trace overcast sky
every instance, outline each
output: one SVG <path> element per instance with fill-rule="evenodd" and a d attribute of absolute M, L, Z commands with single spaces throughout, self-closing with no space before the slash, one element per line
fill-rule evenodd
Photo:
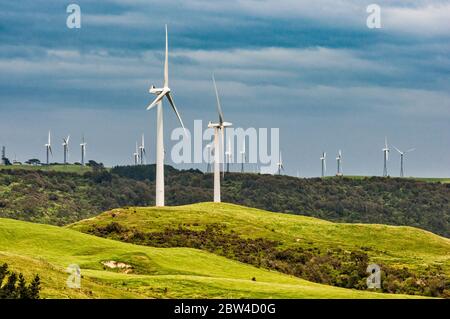
<path fill-rule="evenodd" d="M 135 143 L 145 131 L 149 161 L 154 162 L 156 112 L 144 110 L 154 97 L 148 93 L 149 85 L 162 85 L 164 37 L 164 23 L 169 25 L 170 65 L 170 83 L 176 103 L 187 127 L 192 129 L 194 119 L 201 119 L 206 123 L 217 118 L 211 73 L 215 71 L 226 119 L 237 127 L 280 128 L 280 144 L 287 175 L 318 176 L 321 168 L 319 158 L 322 151 L 328 152 L 328 174 L 335 174 L 337 150 L 342 148 L 344 174 L 355 175 L 381 175 L 383 166 L 382 146 L 386 135 L 391 143 L 401 149 L 418 148 L 406 158 L 406 175 L 423 176 L 450 176 L 450 1 L 377 1 L 381 8 L 382 29 L 369 29 L 366 25 L 368 1 L 233 0 L 221 1 L 195 0 L 173 1 L 129 0 L 73 1 L 23 0 L 0 2 L 0 145 L 6 145 L 8 156 L 22 161 L 34 157 L 44 160 L 47 131 L 51 128 L 54 138 L 54 161 L 62 161 L 62 137 L 71 134 L 71 161 L 79 161 L 81 135 L 86 134 L 88 158 L 103 162 L 108 166 L 131 163 Z M 68 29 L 66 8 L 71 2 L 81 6 L 81 29 Z M 171 150 L 170 132 L 179 125 L 170 109 L 165 109 L 166 149 Z M 399 155 L 392 151 L 389 166 L 390 175 L 399 175 Z"/>

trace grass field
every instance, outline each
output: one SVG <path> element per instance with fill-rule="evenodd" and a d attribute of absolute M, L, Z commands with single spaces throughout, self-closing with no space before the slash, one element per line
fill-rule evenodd
<path fill-rule="evenodd" d="M 305 247 L 318 247 L 323 249 L 340 247 L 345 250 L 364 249 L 368 254 L 373 262 L 387 264 L 400 267 L 406 266 L 411 269 L 422 270 L 431 265 L 441 265 L 446 273 L 450 275 L 450 240 L 420 229 L 410 227 L 369 224 L 356 224 L 334 223 L 310 217 L 284 214 L 278 214 L 231 204 L 200 203 L 192 205 L 160 208 L 130 208 L 118 209 L 104 213 L 96 217 L 73 224 L 70 228 L 85 232 L 93 225 L 105 226 L 113 221 L 129 228 L 136 227 L 143 232 L 156 232 L 179 225 L 195 230 L 204 230 L 208 224 L 221 224 L 243 237 L 248 238 L 264 238 L 279 241 L 286 247 L 300 246 Z"/>
<path fill-rule="evenodd" d="M 37 273 L 41 276 L 42 286 L 41 297 L 48 298 L 268 298 L 403 298 L 412 296 L 394 295 L 337 288 L 313 283 L 297 278 L 243 264 L 199 250 L 184 248 L 155 248 L 133 245 L 87 235 L 74 230 L 7 219 L 0 219 L 0 262 L 7 262 L 12 270 L 20 271 L 28 278 Z M 77 264 L 81 267 L 83 276 L 80 289 L 66 289 L 66 280 L 68 276 L 64 269 L 71 264 Z M 105 268 L 101 263 L 110 260 L 125 263 L 133 267 L 133 271 L 127 274 L 113 269 Z"/>
<path fill-rule="evenodd" d="M 81 174 L 92 171 L 92 168 L 88 166 L 84 166 L 71 164 L 64 165 L 62 164 L 60 165 L 44 165 L 40 166 L 26 165 L 10 165 L 6 166 L 0 165 L 0 170 L 4 170 L 8 169 L 13 170 L 27 170 L 32 171 L 36 170 L 45 171 L 51 171 L 69 173 L 74 173 Z"/>

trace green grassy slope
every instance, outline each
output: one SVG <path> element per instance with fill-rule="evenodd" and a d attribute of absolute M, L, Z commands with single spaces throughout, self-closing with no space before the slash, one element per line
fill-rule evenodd
<path fill-rule="evenodd" d="M 189 298 L 322 298 L 383 298 L 406 297 L 399 295 L 390 295 L 338 288 L 317 284 L 275 272 L 260 269 L 195 249 L 183 248 L 152 248 L 123 243 L 84 234 L 77 231 L 51 226 L 0 218 L 0 262 L 7 262 L 12 270 L 22 272 L 29 278 L 37 272 L 41 277 L 43 289 L 40 296 L 47 298 L 133 298 L 137 297 L 172 298 L 182 297 Z M 65 284 L 68 274 L 64 273 L 67 266 L 75 263 L 81 267 L 83 276 L 81 290 L 67 289 Z M 123 262 L 133 267 L 133 271 L 127 274 L 116 270 L 105 269 L 101 262 L 111 260 Z"/>
<path fill-rule="evenodd" d="M 450 240 L 420 229 L 410 227 L 369 224 L 348 224 L 334 223 L 310 217 L 282 214 L 278 214 L 231 204 L 202 203 L 198 204 L 175 207 L 157 208 L 127 208 L 114 210 L 69 226 L 74 229 L 86 232 L 94 225 L 104 226 L 114 222 L 129 228 L 136 227 L 143 232 L 156 232 L 181 225 L 193 230 L 200 230 L 205 229 L 207 225 L 216 224 L 224 225 L 228 231 L 233 231 L 243 237 L 248 238 L 262 238 L 280 241 L 284 247 L 296 247 L 301 246 L 306 248 L 312 246 L 325 249 L 337 247 L 350 250 L 363 248 L 373 261 L 401 267 L 406 266 L 411 269 L 423 270 L 430 265 L 441 265 L 446 273 L 450 274 Z"/>

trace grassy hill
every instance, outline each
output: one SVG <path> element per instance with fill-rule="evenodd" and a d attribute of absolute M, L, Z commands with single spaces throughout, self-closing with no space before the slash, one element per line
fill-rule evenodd
<path fill-rule="evenodd" d="M 139 246 L 101 238 L 84 234 L 77 231 L 58 227 L 0 218 L 0 263 L 7 262 L 12 270 L 22 272 L 28 278 L 37 273 L 41 276 L 42 286 L 41 297 L 48 298 L 393 298 L 406 296 L 385 294 L 332 287 L 309 282 L 298 278 L 254 267 L 200 250 L 188 248 L 159 248 Z M 69 264 L 78 264 L 81 268 L 82 274 L 81 289 L 70 289 L 65 286 L 68 274 L 64 271 Z M 109 261 L 120 262 L 132 267 L 126 272 L 106 267 L 102 264 Z"/>
<path fill-rule="evenodd" d="M 112 210 L 90 219 L 79 222 L 69 227 L 80 231 L 110 238 L 152 246 L 169 247 L 195 247 L 261 267 L 276 270 L 318 282 L 356 288 L 364 286 L 365 272 L 368 263 L 376 263 L 381 265 L 384 272 L 385 291 L 435 295 L 430 289 L 440 290 L 439 296 L 450 293 L 450 240 L 416 228 L 366 224 L 339 224 L 309 217 L 275 213 L 229 204 L 204 203 L 177 207 L 153 208 L 135 207 Z"/>
<path fill-rule="evenodd" d="M 292 177 L 233 173 L 226 175 L 222 185 L 222 193 L 224 201 L 271 211 L 315 217 L 332 221 L 356 223 L 373 223 L 419 227 L 450 238 L 450 184 L 445 184 L 440 181 L 373 177 L 325 178 L 301 179 Z M 18 169 L 0 169 L 0 217 L 12 218 L 50 224 L 63 225 L 96 215 L 106 210 L 126 206 L 154 206 L 154 165 L 140 166 L 117 167 L 110 170 L 92 170 L 81 174 L 79 170 L 75 172 L 42 171 L 32 167 L 28 170 Z M 208 201 L 212 200 L 213 179 L 211 174 L 204 174 L 199 171 L 178 171 L 171 167 L 166 167 L 166 202 L 170 205 L 182 205 Z M 61 169 L 65 165 L 56 165 L 54 170 Z M 68 168 L 80 169 L 75 165 L 69 165 Z"/>

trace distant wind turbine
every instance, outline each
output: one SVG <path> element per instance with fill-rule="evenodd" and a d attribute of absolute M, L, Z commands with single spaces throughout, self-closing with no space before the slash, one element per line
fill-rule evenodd
<path fill-rule="evenodd" d="M 140 147 L 139 145 L 139 150 L 140 164 L 143 165 L 144 165 L 144 158 L 146 154 L 144 138 L 144 134 L 142 134 L 141 143 Z"/>
<path fill-rule="evenodd" d="M 229 173 L 230 171 L 230 163 L 232 159 L 231 141 L 230 137 L 228 140 L 228 147 L 226 153 L 225 151 L 226 162 L 227 160 L 227 165 L 226 172 Z"/>
<path fill-rule="evenodd" d="M 48 141 L 46 145 L 45 143 L 46 151 L 46 164 L 49 165 L 49 159 L 50 155 L 54 155 L 52 154 L 51 139 L 51 133 L 49 130 L 48 137 Z"/>
<path fill-rule="evenodd" d="M 135 152 L 133 153 L 134 161 L 134 165 L 138 165 L 139 163 L 139 151 L 138 144 L 136 141 Z"/>
<path fill-rule="evenodd" d="M 85 138 L 83 135 L 82 139 L 82 143 L 80 144 L 81 148 L 81 165 L 84 166 L 85 164 L 86 151 L 86 147 L 87 143 L 85 142 Z"/>
<path fill-rule="evenodd" d="M 244 173 L 244 165 L 246 161 L 246 141 L 244 137 L 243 142 L 243 147 L 240 153 L 241 153 L 241 173 Z"/>
<path fill-rule="evenodd" d="M 389 154 L 390 150 L 388 146 L 387 136 L 386 138 L 385 136 L 385 147 L 382 149 L 384 158 L 384 164 L 383 173 L 383 177 L 387 177 L 388 175 L 387 163 L 389 159 Z"/>
<path fill-rule="evenodd" d="M 210 173 L 211 171 L 211 162 L 212 146 L 213 148 L 212 142 L 208 144 L 207 143 L 206 149 L 207 147 L 207 157 L 208 155 L 207 162 L 207 173 Z"/>
<path fill-rule="evenodd" d="M 339 149 L 338 154 L 336 158 L 337 164 L 337 176 L 341 176 L 343 175 L 342 172 L 342 151 L 340 150 Z"/>
<path fill-rule="evenodd" d="M 183 129 L 185 129 L 183 122 L 173 100 L 169 86 L 168 50 L 168 36 L 167 25 L 165 26 L 166 32 L 165 61 L 164 64 L 164 83 L 162 88 L 157 88 L 152 85 L 149 91 L 151 93 L 157 95 L 155 99 L 147 108 L 148 111 L 157 105 L 157 132 L 156 155 L 156 206 L 161 207 L 165 205 L 164 166 L 164 149 L 163 126 L 163 106 L 162 102 L 165 96 L 176 115 Z M 185 133 L 187 135 L 186 130 Z"/>
<path fill-rule="evenodd" d="M 284 168 L 282 158 L 282 154 L 280 150 L 279 155 L 279 160 L 277 164 L 278 170 L 278 175 L 281 175 L 282 171 L 284 171 Z"/>
<path fill-rule="evenodd" d="M 63 163 L 66 164 L 67 164 L 69 155 L 69 146 L 70 136 L 69 134 L 67 138 L 63 138 L 63 141 L 62 146 L 63 144 L 64 159 Z"/>
<path fill-rule="evenodd" d="M 326 152 L 323 152 L 321 158 L 320 156 L 322 170 L 321 175 L 323 177 L 325 176 L 326 172 Z"/>
<path fill-rule="evenodd" d="M 400 177 L 404 177 L 404 160 L 405 154 L 411 152 L 415 151 L 415 148 L 412 148 L 404 152 L 403 152 L 397 148 L 398 147 L 393 146 L 397 151 L 400 155 Z"/>
<path fill-rule="evenodd" d="M 214 202 L 221 202 L 220 177 L 220 161 L 222 156 L 221 147 L 221 143 L 223 147 L 224 135 L 224 129 L 232 125 L 232 123 L 226 122 L 224 121 L 224 117 L 220 103 L 220 100 L 214 76 L 213 74 L 212 78 L 214 86 L 217 102 L 217 109 L 219 117 L 219 122 L 215 123 L 209 122 L 208 127 L 210 128 L 214 128 Z"/>

